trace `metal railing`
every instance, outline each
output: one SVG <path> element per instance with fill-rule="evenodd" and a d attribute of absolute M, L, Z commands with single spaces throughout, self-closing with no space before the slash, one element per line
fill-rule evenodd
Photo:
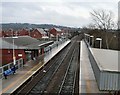
<path fill-rule="evenodd" d="M 51 45 L 50 45 L 44 49 L 45 53 L 37 57 L 36 60 L 34 60 L 35 63 L 43 60 L 44 56 L 48 54 L 50 50 L 51 49 L 52 49 L 58 46 L 68 40 L 63 40 L 61 41 L 57 41 L 55 42 Z M 14 65 L 12 61 L 11 63 L 9 63 L 1 67 L 0 68 L 0 79 L 4 77 L 3 74 L 3 72 L 13 67 Z M 23 65 L 23 58 L 18 59 L 20 60 L 16 60 L 16 64 L 15 65 L 16 69 L 21 69 L 19 68 L 23 67 L 24 63 Z"/>
<path fill-rule="evenodd" d="M 12 62 L 10 63 L 9 63 L 1 67 L 0 68 L 0 79 L 3 78 L 3 72 L 13 67 L 14 65 L 14 63 Z M 16 60 L 16 64 L 15 65 L 16 69 L 19 69 L 23 67 L 23 58 L 19 58 L 21 59 Z"/>
<path fill-rule="evenodd" d="M 115 71 L 117 72 L 112 71 L 108 71 L 102 70 L 99 68 L 98 64 L 94 55 L 88 42 L 87 41 L 86 39 L 85 41 L 86 45 L 87 45 L 89 57 L 92 68 L 95 76 L 95 78 L 97 82 L 99 90 L 104 91 L 114 91 L 112 92 L 120 91 L 120 72 L 118 71 L 119 72 Z"/>
<path fill-rule="evenodd" d="M 65 39 L 61 41 L 57 41 L 45 48 L 44 49 L 45 54 L 46 54 L 54 48 L 58 46 L 68 40 L 66 39 Z"/>

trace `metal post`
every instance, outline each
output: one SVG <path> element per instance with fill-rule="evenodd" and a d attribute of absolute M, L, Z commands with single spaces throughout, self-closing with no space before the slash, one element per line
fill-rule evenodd
<path fill-rule="evenodd" d="M 102 46 L 102 40 L 100 40 L 100 50 Z"/>
<path fill-rule="evenodd" d="M 89 36 L 92 38 L 92 42 L 91 47 L 95 46 L 94 45 L 94 36 Z"/>
<path fill-rule="evenodd" d="M 89 40 L 89 47 L 90 45 L 90 36 L 88 36 Z"/>
<path fill-rule="evenodd" d="M 10 64 L 8 64 L 8 69 L 10 69 Z"/>
<path fill-rule="evenodd" d="M 92 47 L 94 47 L 94 35 L 92 38 Z"/>
<path fill-rule="evenodd" d="M 13 62 L 14 66 L 16 63 L 15 50 L 14 43 L 16 42 L 14 40 L 19 37 L 16 36 L 16 37 L 12 37 L 13 39 Z"/>
<path fill-rule="evenodd" d="M 58 32 L 57 35 L 57 43 L 58 41 L 59 38 L 58 37 Z"/>
<path fill-rule="evenodd" d="M 84 36 L 86 42 L 86 34 L 84 32 Z"/>
<path fill-rule="evenodd" d="M 13 40 L 13 63 L 15 66 L 16 62 L 15 54 L 14 45 L 14 37 Z"/>
<path fill-rule="evenodd" d="M 96 38 L 96 40 L 100 41 L 100 50 L 102 47 L 102 39 L 100 38 Z"/>

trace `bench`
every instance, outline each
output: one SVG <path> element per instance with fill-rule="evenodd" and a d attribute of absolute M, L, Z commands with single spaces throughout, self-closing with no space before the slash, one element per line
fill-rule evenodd
<path fill-rule="evenodd" d="M 4 76 L 7 76 L 11 74 L 14 74 L 14 71 L 11 69 L 7 69 L 9 70 L 4 71 Z"/>
<path fill-rule="evenodd" d="M 13 67 L 3 72 L 3 74 L 5 78 L 6 80 L 7 78 L 7 76 L 11 74 L 14 74 L 16 70 L 16 67 L 14 65 Z"/>

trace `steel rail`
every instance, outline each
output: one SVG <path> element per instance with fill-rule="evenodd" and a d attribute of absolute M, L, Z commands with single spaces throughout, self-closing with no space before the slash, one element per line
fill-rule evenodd
<path fill-rule="evenodd" d="M 70 60 L 68 67 L 67 68 L 65 75 L 62 81 L 62 83 L 59 90 L 59 92 L 57 93 L 62 94 L 62 93 L 65 93 L 66 90 L 66 85 L 67 87 L 70 86 L 68 85 L 69 84 L 68 82 L 70 82 L 68 81 L 66 82 L 66 80 L 71 74 L 69 75 L 70 72 L 70 69 L 71 69 L 71 65 L 73 65 L 73 63 L 76 58 L 77 53 L 75 53 L 77 51 L 77 48 L 74 49 L 74 51 Z M 74 86 L 75 86 L 75 77 L 76 77 L 76 70 L 72 72 L 75 74 L 75 76 L 72 76 L 73 78 L 72 80 L 69 81 L 74 81 L 73 83 L 73 85 L 71 84 L 70 85 L 72 85 L 72 90 L 73 90 L 72 93 L 74 93 Z M 77 65 L 76 63 L 75 65 Z M 68 94 L 67 92 L 66 94 Z M 75 66 L 76 67 L 76 66 Z M 66 84 L 67 84 L 67 85 Z M 70 93 L 69 94 L 70 94 Z"/>
<path fill-rule="evenodd" d="M 35 84 L 29 86 L 30 83 L 31 85 L 32 81 L 36 81 L 37 82 L 37 80 L 34 80 L 37 78 L 38 80 L 37 76 L 38 77 L 44 76 L 44 73 L 41 71 L 44 70 L 46 68 L 47 69 L 52 65 L 48 64 L 49 62 L 54 61 L 56 60 L 57 62 L 58 58 L 61 58 L 59 57 L 58 57 L 58 54 L 63 54 L 61 53 L 65 54 L 63 52 L 67 49 L 63 48 L 61 52 L 58 53 L 57 56 L 54 57 L 48 62 L 46 63 L 44 67 L 42 67 L 39 71 L 38 69 L 37 74 L 35 74 L 27 80 L 26 81 L 26 82 L 19 87 L 12 93 L 10 94 L 14 95 L 15 94 L 16 95 L 20 93 L 28 94 L 27 93 L 29 92 L 30 88 L 29 90 L 27 89 L 28 91 L 24 90 L 24 88 L 28 88 L 31 86 L 34 86 L 36 83 L 32 82 Z M 64 57 L 61 55 L 59 55 L 59 56 Z M 52 62 L 53 65 L 55 62 Z M 68 46 L 67 44 L 66 48 Z M 55 60 L 55 58 L 56 58 L 56 59 Z M 53 61 L 53 59 L 54 59 L 54 60 Z M 49 67 L 49 65 L 50 65 L 50 66 Z M 42 76 L 40 76 L 40 75 L 41 75 Z M 39 78 L 39 80 L 40 80 L 40 79 Z M 32 88 L 33 87 L 31 87 L 31 88 Z"/>
<path fill-rule="evenodd" d="M 61 56 L 63 59 L 62 60 L 57 60 L 57 62 L 56 63 L 60 62 L 59 64 L 55 70 L 52 74 L 51 76 L 49 75 L 50 77 L 49 77 L 49 80 L 47 80 L 47 82 L 45 82 L 43 84 L 45 84 L 44 87 L 41 88 L 42 90 L 41 91 L 39 86 L 39 91 L 38 91 L 39 93 L 44 93 L 44 91 L 45 89 L 49 83 L 52 80 L 52 77 L 53 77 L 61 65 L 62 64 L 70 49 L 72 48 L 73 44 L 69 47 L 69 49 L 68 48 L 66 53 L 65 56 Z M 48 71 L 51 71 L 51 68 L 50 67 L 48 71 L 46 71 L 46 73 L 48 72 L 49 73 Z M 44 78 L 44 76 L 42 78 Z M 45 74 L 45 75 L 47 75 Z M 43 85 L 41 84 L 41 85 Z M 31 89 L 32 90 L 32 89 Z M 33 91 L 34 92 L 34 91 Z M 40 92 L 39 91 L 40 91 Z"/>

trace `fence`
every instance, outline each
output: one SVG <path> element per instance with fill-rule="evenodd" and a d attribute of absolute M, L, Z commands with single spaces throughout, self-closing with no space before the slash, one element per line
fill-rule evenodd
<path fill-rule="evenodd" d="M 68 40 L 63 39 L 65 40 L 59 41 L 57 43 L 57 41 L 45 48 L 44 49 L 45 54 L 48 54 L 46 53 L 50 51 L 50 50 L 63 43 Z"/>
<path fill-rule="evenodd" d="M 0 68 L 0 79 L 3 78 L 3 72 L 13 67 L 14 65 L 12 61 L 11 63 L 9 63 L 1 67 Z M 19 68 L 23 67 L 23 58 L 19 58 L 21 59 L 16 60 L 16 64 L 15 65 L 16 69 L 21 69 Z"/>
<path fill-rule="evenodd" d="M 66 41 L 68 40 L 61 40 L 63 41 L 58 41 L 57 43 L 57 41 L 53 43 L 54 44 L 47 46 L 49 47 L 44 48 L 45 53 L 37 57 L 36 60 L 32 61 L 35 63 L 39 63 L 38 62 L 43 60 L 45 55 L 47 55 L 49 53 L 50 49 L 52 49 L 61 44 L 65 42 Z M 13 65 L 13 62 L 10 63 L 1 67 L 0 68 L 0 79 L 3 78 L 3 73 L 4 71 L 9 69 L 13 67 L 14 63 Z M 16 60 L 16 64 L 15 65 L 16 69 L 21 69 L 19 68 L 23 67 L 23 59 L 22 58 L 18 60 Z"/>

